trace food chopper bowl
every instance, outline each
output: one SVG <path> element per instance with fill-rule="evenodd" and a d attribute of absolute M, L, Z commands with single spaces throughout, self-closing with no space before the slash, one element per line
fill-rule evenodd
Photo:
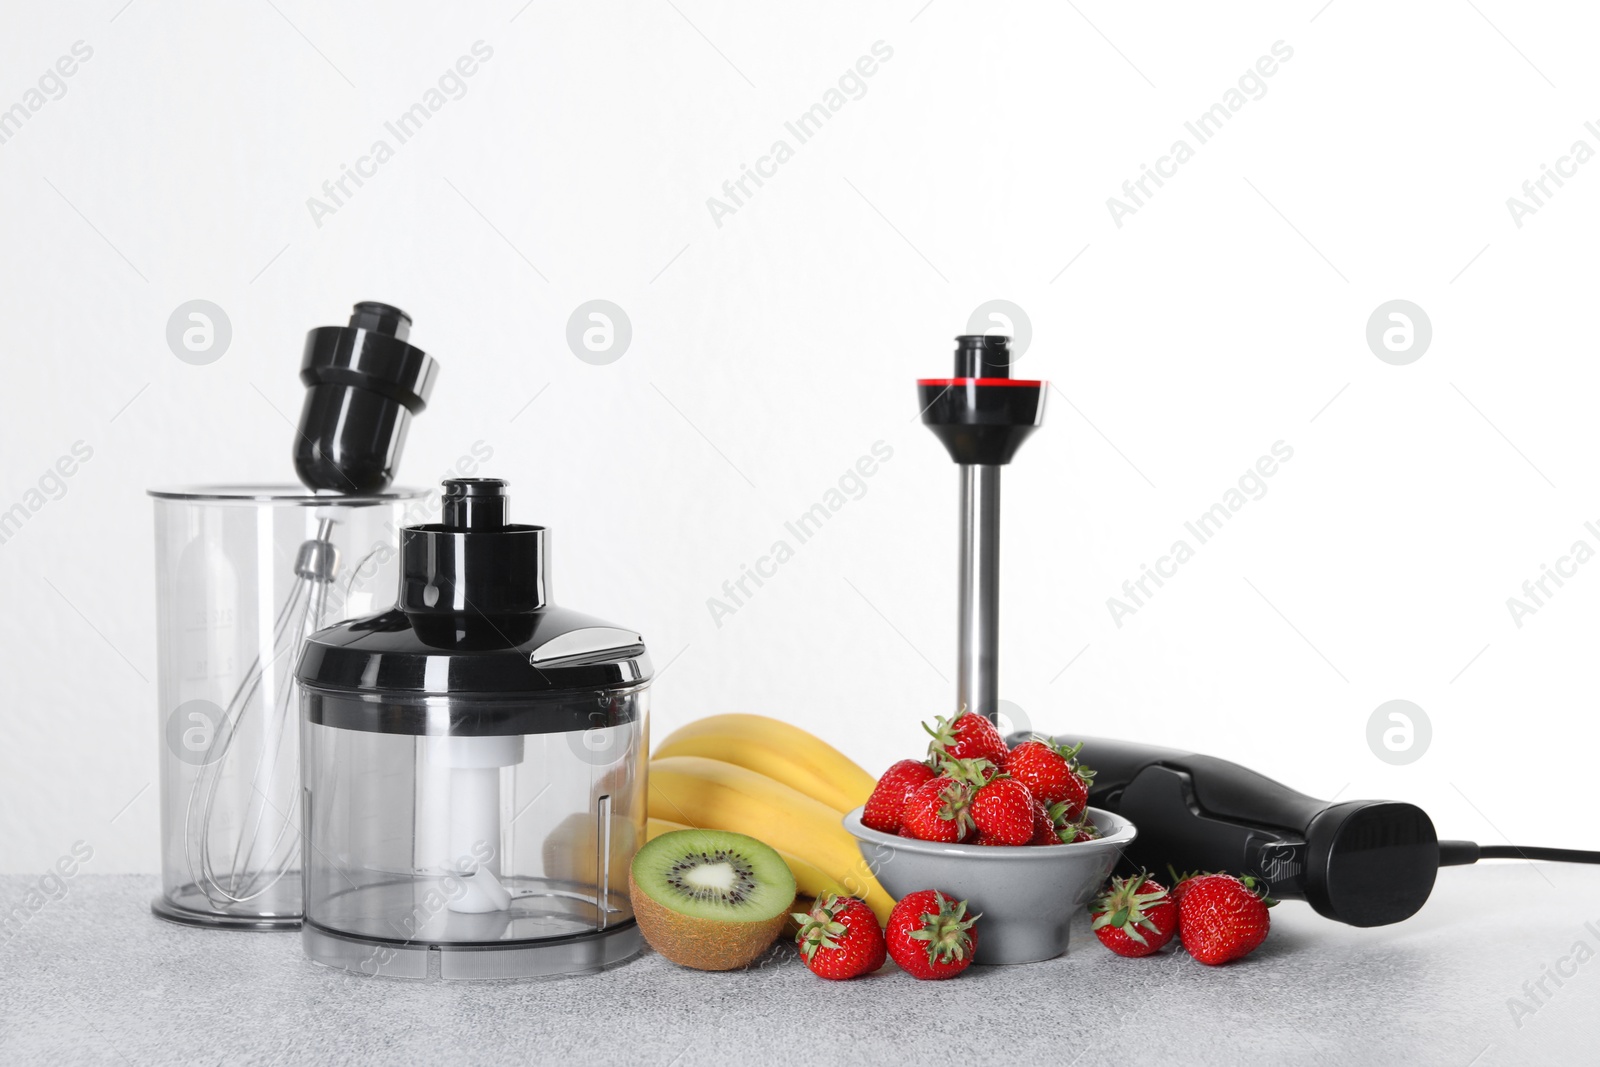
<path fill-rule="evenodd" d="M 1025 964 L 1051 959 L 1067 952 L 1070 925 L 1105 883 L 1127 845 L 1136 838 L 1134 824 L 1103 809 L 1089 808 L 1089 815 L 1104 836 L 1094 840 L 1054 846 L 985 846 L 973 844 L 945 844 L 888 834 L 868 828 L 861 822 L 861 807 L 844 816 L 844 827 L 857 838 L 862 855 L 885 890 L 896 899 L 929 888 L 968 902 L 968 914 L 982 914 L 976 926 L 978 941 L 973 963 L 983 965 Z"/>
<path fill-rule="evenodd" d="M 445 481 L 441 521 L 401 530 L 399 598 L 392 610 L 318 631 L 307 641 L 296 674 L 301 686 L 305 883 L 304 950 L 314 961 L 368 975 L 429 979 L 525 978 L 599 970 L 632 957 L 642 945 L 628 895 L 628 865 L 645 839 L 648 699 L 652 668 L 641 636 L 553 604 L 546 570 L 548 530 L 508 522 L 504 481 L 476 478 Z"/>
<path fill-rule="evenodd" d="M 292 672 L 301 643 L 309 633 L 331 622 L 381 609 L 394 600 L 396 538 L 408 512 L 426 513 L 420 490 L 400 490 L 363 496 L 318 494 L 297 485 L 219 485 L 150 489 L 155 515 L 157 684 L 163 891 L 150 904 L 161 918 L 197 926 L 252 929 L 297 928 L 301 918 L 298 705 Z"/>
<path fill-rule="evenodd" d="M 647 684 L 558 695 L 377 695 L 303 686 L 304 801 L 306 841 L 306 916 L 301 940 L 311 960 L 367 975 L 427 979 L 524 978 L 600 970 L 636 955 L 641 943 L 628 898 L 627 872 L 634 852 L 645 840 Z"/>

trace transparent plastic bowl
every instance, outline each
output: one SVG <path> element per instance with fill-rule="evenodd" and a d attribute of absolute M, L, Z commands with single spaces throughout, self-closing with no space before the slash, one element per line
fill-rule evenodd
<path fill-rule="evenodd" d="M 367 975 L 420 979 L 506 979 L 599 971 L 634 956 L 642 944 L 627 893 L 628 865 L 645 836 L 648 683 L 587 692 L 539 695 L 356 693 L 301 683 L 305 856 L 304 950 L 313 961 Z M 552 729 L 588 719 L 588 730 Z"/>

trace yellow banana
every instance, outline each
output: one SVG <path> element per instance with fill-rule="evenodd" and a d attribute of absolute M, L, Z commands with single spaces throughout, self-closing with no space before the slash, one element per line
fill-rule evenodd
<path fill-rule="evenodd" d="M 875 784 L 872 776 L 832 746 L 799 727 L 769 717 L 747 714 L 723 714 L 700 719 L 673 732 L 652 750 L 652 757 L 699 756 L 735 764 L 765 775 L 818 800 L 843 814 L 865 803 Z"/>
<path fill-rule="evenodd" d="M 781 849 L 775 849 L 786 864 L 795 878 L 801 894 L 814 898 L 830 893 L 841 895 L 851 895 L 851 891 L 830 875 L 808 861 Z M 683 824 L 651 817 L 648 821 L 647 840 L 652 840 L 665 833 L 692 828 Z M 893 903 L 885 894 L 875 894 L 869 902 L 881 923 L 887 923 Z"/>
<path fill-rule="evenodd" d="M 648 814 L 652 818 L 694 827 L 727 830 L 752 836 L 805 861 L 833 880 L 841 891 L 864 898 L 877 914 L 885 916 L 893 901 L 874 878 L 851 835 L 843 828 L 839 812 L 787 785 L 744 767 L 698 756 L 672 756 L 650 761 Z"/>

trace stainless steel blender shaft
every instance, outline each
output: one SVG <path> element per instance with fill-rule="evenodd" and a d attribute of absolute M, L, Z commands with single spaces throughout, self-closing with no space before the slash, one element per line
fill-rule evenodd
<path fill-rule="evenodd" d="M 961 464 L 960 468 L 960 539 L 958 628 L 957 707 L 994 719 L 997 713 L 998 693 L 999 547 L 1001 466 Z"/>
<path fill-rule="evenodd" d="M 957 690 L 958 710 L 998 719 L 999 518 L 1001 469 L 1043 419 L 1045 382 L 1011 378 L 1009 337 L 970 334 L 957 337 L 953 377 L 917 379 L 922 422 L 938 437 L 960 469 L 961 487 Z"/>

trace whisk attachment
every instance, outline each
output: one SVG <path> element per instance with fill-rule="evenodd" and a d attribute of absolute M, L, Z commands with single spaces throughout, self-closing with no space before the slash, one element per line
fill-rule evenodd
<path fill-rule="evenodd" d="M 257 657 L 243 677 L 222 716 L 193 785 L 186 820 L 186 855 L 194 882 L 215 908 L 225 909 L 259 899 L 296 867 L 298 856 L 298 747 L 295 729 L 294 665 L 304 639 L 324 625 L 329 591 L 339 572 L 340 554 L 332 539 L 335 519 L 320 516 L 315 535 L 299 546 L 294 567 L 295 582 L 274 623 L 270 657 Z M 253 754 L 249 798 L 234 828 L 218 817 L 218 796 L 227 777 L 244 774 Z"/>

